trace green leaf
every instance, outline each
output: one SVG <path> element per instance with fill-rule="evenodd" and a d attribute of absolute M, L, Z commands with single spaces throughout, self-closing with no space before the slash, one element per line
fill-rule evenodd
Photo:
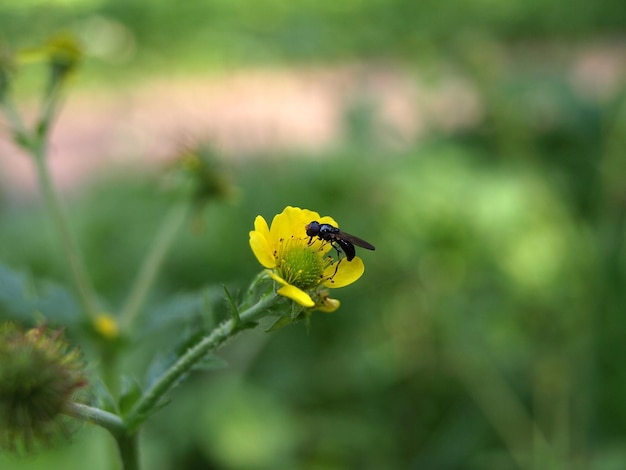
<path fill-rule="evenodd" d="M 272 332 L 280 329 L 293 323 L 294 323 L 294 320 L 288 316 L 280 316 L 270 327 L 265 330 L 267 332 Z"/>
<path fill-rule="evenodd" d="M 94 405 L 106 411 L 113 413 L 117 413 L 117 405 L 115 399 L 108 388 L 101 380 L 98 379 L 90 383 L 91 388 L 95 396 L 95 401 Z"/>
<path fill-rule="evenodd" d="M 146 385 L 149 389 L 183 354 L 178 351 L 172 351 L 169 353 L 156 355 L 148 368 L 146 376 Z M 186 373 L 179 381 L 183 381 L 186 376 Z"/>
<path fill-rule="evenodd" d="M 24 323 L 34 323 L 38 317 L 42 315 L 48 320 L 56 324 L 68 325 L 75 324 L 79 316 L 79 307 L 73 296 L 65 289 L 51 282 L 34 281 L 24 274 L 15 272 L 4 265 L 0 265 L 0 318 L 18 321 Z"/>
<path fill-rule="evenodd" d="M 141 398 L 143 391 L 138 379 L 127 377 L 123 377 L 122 382 L 122 392 L 119 401 L 119 410 L 122 416 L 131 410 L 135 403 Z"/>
<path fill-rule="evenodd" d="M 215 305 L 222 297 L 221 289 L 215 286 L 211 286 L 196 292 L 175 295 L 166 300 L 161 300 L 157 306 L 146 308 L 147 314 L 141 317 L 142 324 L 138 329 L 146 336 L 150 336 L 159 331 L 169 331 L 182 325 L 194 324 L 194 328 L 198 327 L 198 323 L 204 324 L 201 329 L 211 328 L 215 323 Z"/>
<path fill-rule="evenodd" d="M 232 296 L 225 285 L 222 285 L 225 294 L 227 299 L 230 313 L 233 320 L 235 321 L 236 325 L 239 325 L 241 322 L 239 314 L 239 311 L 236 305 Z"/>

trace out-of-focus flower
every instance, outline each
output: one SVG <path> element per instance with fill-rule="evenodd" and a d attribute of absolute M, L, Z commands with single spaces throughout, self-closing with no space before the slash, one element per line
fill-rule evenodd
<path fill-rule="evenodd" d="M 83 58 L 83 53 L 82 48 L 74 35 L 68 33 L 64 33 L 53 38 L 45 45 L 45 50 L 51 69 L 51 83 L 55 83 L 65 78 L 71 74 L 76 70 Z"/>
<path fill-rule="evenodd" d="M 196 148 L 187 149 L 180 153 L 171 163 L 167 165 L 164 177 L 164 186 L 175 194 L 191 200 L 196 210 L 201 211 L 209 202 L 228 201 L 236 194 L 236 189 L 232 183 L 228 173 L 211 147 L 201 145 Z"/>
<path fill-rule="evenodd" d="M 203 146 L 196 150 L 185 153 L 180 159 L 180 166 L 188 177 L 192 180 L 194 201 L 200 205 L 212 200 L 221 200 L 229 198 L 233 192 L 233 187 L 225 172 L 220 166 L 215 154 L 208 148 Z"/>
<path fill-rule="evenodd" d="M 113 340 L 118 338 L 120 330 L 119 325 L 115 317 L 110 314 L 106 313 L 101 313 L 96 316 L 93 323 L 93 326 L 96 332 L 103 338 L 109 340 Z"/>
<path fill-rule="evenodd" d="M 328 298 L 328 288 L 337 288 L 347 286 L 360 278 L 364 271 L 363 261 L 358 256 L 349 261 L 344 258 L 335 259 L 329 253 L 332 248 L 331 244 L 316 237 L 312 238 L 306 235 L 306 225 L 313 221 L 338 227 L 334 219 L 328 216 L 322 217 L 314 211 L 288 206 L 279 214 L 275 216 L 270 227 L 262 216 L 257 216 L 254 223 L 255 230 L 250 232 L 250 246 L 257 259 L 267 270 L 269 276 L 282 286 L 276 292 L 293 300 L 304 307 L 329 312 L 336 310 L 340 304 L 339 300 Z"/>
<path fill-rule="evenodd" d="M 46 63 L 49 65 L 49 76 L 47 86 L 47 91 L 49 92 L 54 89 L 66 79 L 74 73 L 82 61 L 84 56 L 83 50 L 77 38 L 69 32 L 65 32 L 57 35 L 51 38 L 45 43 L 37 47 L 20 50 L 17 56 L 17 61 L 20 65 Z"/>

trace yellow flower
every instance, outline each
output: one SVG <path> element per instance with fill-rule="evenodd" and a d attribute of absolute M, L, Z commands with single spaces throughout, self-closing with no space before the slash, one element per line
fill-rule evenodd
<path fill-rule="evenodd" d="M 335 259 L 329 252 L 333 249 L 330 243 L 306 235 L 306 225 L 313 221 L 338 227 L 337 223 L 329 216 L 322 217 L 316 212 L 289 206 L 281 214 L 275 215 L 270 228 L 262 216 L 257 216 L 254 223 L 255 230 L 250 232 L 250 246 L 257 259 L 267 270 L 269 276 L 281 285 L 277 292 L 281 295 L 292 299 L 302 306 L 328 312 L 336 310 L 339 306 L 339 301 L 328 297 L 328 288 L 337 288 L 347 286 L 360 278 L 364 271 L 364 264 L 358 256 L 348 262 L 345 258 Z"/>

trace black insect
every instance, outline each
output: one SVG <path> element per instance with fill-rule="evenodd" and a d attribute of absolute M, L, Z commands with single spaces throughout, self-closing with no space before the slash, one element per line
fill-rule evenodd
<path fill-rule="evenodd" d="M 355 236 L 344 232 L 330 224 L 321 224 L 315 220 L 305 226 L 307 236 L 310 236 L 309 244 L 313 243 L 313 238 L 317 237 L 321 240 L 329 242 L 338 253 L 338 254 L 345 253 L 347 261 L 351 261 L 355 257 L 356 253 L 355 245 L 370 250 L 375 250 L 375 247 L 369 243 Z"/>

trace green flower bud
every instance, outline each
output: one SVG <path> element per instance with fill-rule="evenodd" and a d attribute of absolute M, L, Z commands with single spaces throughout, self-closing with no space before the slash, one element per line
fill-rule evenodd
<path fill-rule="evenodd" d="M 201 147 L 197 149 L 186 153 L 181 156 L 178 161 L 180 167 L 185 175 L 186 179 L 190 180 L 193 188 L 193 200 L 200 206 L 212 200 L 221 200 L 228 199 L 233 193 L 233 188 L 224 170 L 221 168 L 215 155 L 209 148 Z"/>
<path fill-rule="evenodd" d="M 50 331 L 45 325 L 25 331 L 12 324 L 5 324 L 0 327 L 0 447 L 17 452 L 29 452 L 41 445 L 68 434 L 64 414 L 78 390 L 86 386 L 87 382 L 78 350 L 72 349 L 62 335 L 62 331 Z"/>
<path fill-rule="evenodd" d="M 64 79 L 76 70 L 83 58 L 83 52 L 81 47 L 76 38 L 72 34 L 66 33 L 52 38 L 47 44 L 45 48 L 50 66 L 50 75 L 49 86 L 51 90 L 56 84 Z"/>

